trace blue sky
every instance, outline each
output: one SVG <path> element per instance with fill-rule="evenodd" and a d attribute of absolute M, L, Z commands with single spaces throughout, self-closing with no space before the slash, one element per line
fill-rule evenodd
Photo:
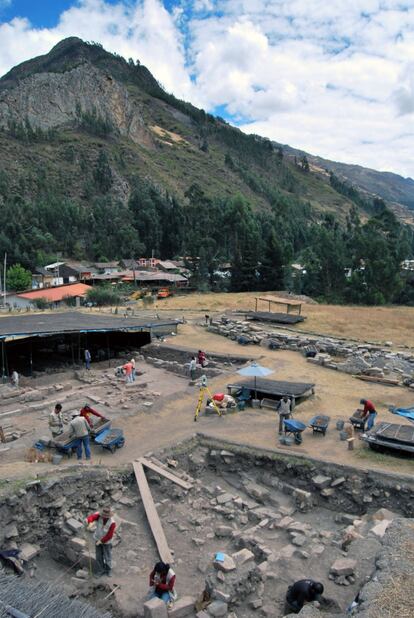
<path fill-rule="evenodd" d="M 0 0 L 0 76 L 20 62 L 46 52 L 63 37 L 74 36 L 102 43 L 106 49 L 139 60 L 148 67 L 167 90 L 231 121 L 247 132 L 254 132 L 328 158 L 414 176 L 414 0 L 254 0 Z"/>

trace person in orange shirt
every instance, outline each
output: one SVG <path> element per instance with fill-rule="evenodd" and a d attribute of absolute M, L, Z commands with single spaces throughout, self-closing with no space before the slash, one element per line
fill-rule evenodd
<path fill-rule="evenodd" d="M 132 383 L 133 381 L 133 364 L 130 362 L 132 361 L 129 361 L 123 365 L 123 369 L 125 372 L 126 379 L 126 383 Z"/>

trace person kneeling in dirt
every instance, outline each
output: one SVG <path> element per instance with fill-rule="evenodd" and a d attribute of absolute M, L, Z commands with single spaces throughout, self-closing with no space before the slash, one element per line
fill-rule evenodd
<path fill-rule="evenodd" d="M 306 579 L 295 582 L 292 586 L 289 586 L 286 596 L 286 604 L 285 613 L 293 612 L 298 614 L 306 602 L 309 603 L 316 601 L 320 601 L 325 588 L 322 583 L 314 581 L 310 579 Z"/>
<path fill-rule="evenodd" d="M 157 597 L 161 599 L 170 607 L 177 597 L 174 589 L 176 576 L 173 570 L 171 569 L 169 564 L 163 562 L 159 562 L 155 564 L 153 571 L 150 574 L 149 580 L 150 586 L 150 591 L 149 598 Z"/>

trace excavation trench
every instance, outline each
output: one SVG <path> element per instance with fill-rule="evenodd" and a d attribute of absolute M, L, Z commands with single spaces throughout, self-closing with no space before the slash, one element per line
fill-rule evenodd
<path fill-rule="evenodd" d="M 172 473 L 190 475 L 194 480 L 192 490 L 186 491 L 155 472 L 147 471 L 147 477 L 169 546 L 173 553 L 179 599 L 189 597 L 189 604 L 177 616 L 196 616 L 193 604 L 205 590 L 210 604 L 205 607 L 206 615 L 267 616 L 282 617 L 286 589 L 294 580 L 310 577 L 324 582 L 327 597 L 336 600 L 328 611 L 340 617 L 354 597 L 373 576 L 376 557 L 382 550 L 387 531 L 396 525 L 408 525 L 412 511 L 414 483 L 412 478 L 369 472 L 269 450 L 263 450 L 199 435 L 167 451 L 157 453 L 156 458 L 164 462 L 170 461 Z M 24 579 L 15 580 L 21 587 L 47 583 L 65 597 L 88 605 L 98 616 L 107 613 L 115 617 L 143 617 L 145 596 L 148 591 L 148 575 L 158 557 L 131 466 L 109 472 L 105 469 L 74 466 L 54 475 L 29 482 L 3 483 L 0 501 L 0 549 L 22 549 L 28 558 Z M 114 574 L 112 579 L 94 579 L 94 544 L 82 525 L 83 517 L 106 504 L 114 506 L 119 527 L 114 544 Z M 229 558 L 230 570 L 223 570 L 213 560 L 217 551 Z M 72 611 L 71 616 L 82 615 L 80 606 Z"/>

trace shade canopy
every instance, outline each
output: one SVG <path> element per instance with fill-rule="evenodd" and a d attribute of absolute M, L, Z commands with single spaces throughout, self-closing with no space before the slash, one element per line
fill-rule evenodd
<path fill-rule="evenodd" d="M 237 373 L 244 376 L 253 377 L 265 377 L 270 374 L 275 372 L 274 371 L 262 366 L 255 362 L 253 362 L 248 366 L 241 369 L 237 371 Z"/>

